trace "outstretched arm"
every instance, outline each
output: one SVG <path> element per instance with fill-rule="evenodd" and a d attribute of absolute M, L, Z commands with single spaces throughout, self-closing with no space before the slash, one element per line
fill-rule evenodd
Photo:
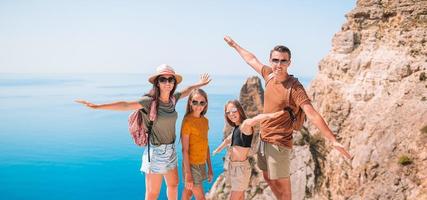
<path fill-rule="evenodd" d="M 232 137 L 231 133 L 227 138 L 225 138 L 223 142 L 213 151 L 212 155 L 214 155 L 222 151 L 223 149 L 224 148 L 231 143 L 231 135 Z"/>
<path fill-rule="evenodd" d="M 210 150 L 208 145 L 207 153 L 207 157 L 208 173 L 208 182 L 212 182 L 213 175 L 212 164 L 211 165 Z"/>
<path fill-rule="evenodd" d="M 272 118 L 276 118 L 285 113 L 284 112 L 283 110 L 281 111 L 275 112 L 273 113 L 269 113 L 259 114 L 252 118 L 247 118 L 249 119 L 244 120 L 241 126 L 241 130 L 242 130 L 244 134 L 252 134 L 252 130 L 251 132 L 252 127 L 256 125 L 262 121 L 268 119 Z"/>
<path fill-rule="evenodd" d="M 135 110 L 143 108 L 143 106 L 137 101 L 120 101 L 111 103 L 101 104 L 94 104 L 85 100 L 75 100 L 75 102 L 80 103 L 90 108 L 95 109 L 109 110 L 122 111 Z"/>
<path fill-rule="evenodd" d="M 180 98 L 184 98 L 189 95 L 192 90 L 203 86 L 208 84 L 211 80 L 209 75 L 205 73 L 200 76 L 199 82 L 184 89 L 180 91 L 181 95 Z"/>
<path fill-rule="evenodd" d="M 193 185 L 193 178 L 191 172 L 189 157 L 189 135 L 183 135 L 182 138 L 182 147 L 183 163 L 185 182 L 185 187 L 190 190 L 192 189 Z"/>
<path fill-rule="evenodd" d="M 241 47 L 232 39 L 229 36 L 225 36 L 224 39 L 230 47 L 234 48 L 244 60 L 247 64 L 251 66 L 257 73 L 261 74 L 261 72 L 263 65 L 255 56 L 255 55 L 245 49 Z"/>
<path fill-rule="evenodd" d="M 349 159 L 352 157 L 349 153 L 344 147 L 343 145 L 338 142 L 337 141 L 334 135 L 324 120 L 319 113 L 315 110 L 311 104 L 312 103 L 304 103 L 301 107 L 307 116 L 308 119 L 318 128 L 325 138 L 332 142 L 333 147 L 339 151 L 342 155 Z"/>

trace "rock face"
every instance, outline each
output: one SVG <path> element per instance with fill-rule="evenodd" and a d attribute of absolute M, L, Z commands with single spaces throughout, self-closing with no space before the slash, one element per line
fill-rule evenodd
<path fill-rule="evenodd" d="M 347 199 L 351 200 L 368 199 L 427 199 L 427 41 L 427 1 L 415 0 L 358 0 L 355 8 L 346 15 L 347 21 L 342 27 L 341 31 L 334 36 L 330 53 L 320 61 L 319 72 L 311 84 L 307 91 L 315 107 L 323 117 L 337 137 L 347 148 L 354 157 L 350 160 L 346 160 L 326 142 L 317 129 L 309 122 L 305 123 L 305 128 L 299 133 L 294 134 L 294 147 L 291 159 L 291 175 L 293 199 Z M 241 90 L 241 99 L 250 117 L 262 111 L 262 87 L 258 78 L 250 78 Z M 246 199 L 275 199 L 264 181 L 260 172 L 254 164 L 250 187 L 246 192 Z M 227 199 L 229 194 L 229 187 L 226 182 L 226 172 L 218 178 L 208 196 L 212 199 Z"/>
<path fill-rule="evenodd" d="M 427 134 L 421 130 L 427 123 L 427 83 L 426 79 L 427 65 L 427 1 L 397 0 L 393 1 L 367 0 L 359 0 L 355 9 L 347 14 L 347 22 L 342 26 L 342 30 L 333 37 L 332 51 L 320 62 L 319 73 L 308 89 L 314 105 L 322 115 L 341 141 L 350 151 L 354 157 L 347 165 L 335 151 L 330 151 L 328 144 L 321 154 L 325 159 L 320 162 L 320 176 L 314 187 L 313 199 L 427 199 Z M 309 124 L 309 131 L 317 135 L 318 131 Z M 401 162 L 407 155 L 408 163 Z"/>

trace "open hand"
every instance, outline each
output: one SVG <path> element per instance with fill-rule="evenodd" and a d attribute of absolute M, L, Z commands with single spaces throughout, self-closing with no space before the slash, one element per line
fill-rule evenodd
<path fill-rule="evenodd" d="M 219 153 L 221 151 L 219 150 L 223 150 L 218 148 L 216 149 L 212 152 L 212 156 L 213 156 Z"/>
<path fill-rule="evenodd" d="M 95 109 L 99 106 L 96 104 L 94 104 L 89 102 L 85 100 L 75 100 L 75 102 L 83 104 L 88 107 L 94 109 Z"/>
<path fill-rule="evenodd" d="M 200 86 L 203 86 L 208 84 L 211 80 L 210 76 L 208 75 L 210 74 L 205 73 L 201 75 L 199 81 Z"/>
<path fill-rule="evenodd" d="M 228 36 L 225 36 L 224 39 L 230 47 L 234 47 L 236 44 L 236 42 Z"/>
<path fill-rule="evenodd" d="M 348 159 L 351 159 L 352 157 L 349 152 L 345 149 L 343 145 L 337 142 L 334 142 L 333 145 L 334 148 L 339 151 L 342 155 Z"/>
<path fill-rule="evenodd" d="M 192 190 L 194 183 L 194 181 L 192 175 L 190 173 L 186 173 L 185 176 L 185 188 L 189 189 L 187 190 Z"/>

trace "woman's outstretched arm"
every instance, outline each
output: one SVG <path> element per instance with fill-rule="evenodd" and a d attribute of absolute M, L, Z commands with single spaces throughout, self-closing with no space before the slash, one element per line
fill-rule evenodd
<path fill-rule="evenodd" d="M 80 103 L 90 108 L 95 109 L 109 110 L 122 111 L 135 110 L 143 108 L 143 106 L 137 101 L 119 101 L 110 103 L 100 104 L 96 104 L 89 102 L 85 100 L 75 100 L 75 102 Z"/>
<path fill-rule="evenodd" d="M 205 73 L 201 75 L 199 81 L 196 83 L 187 87 L 180 91 L 181 94 L 180 98 L 184 98 L 189 95 L 192 90 L 195 89 L 196 89 L 208 84 L 211 80 L 209 75 Z"/>

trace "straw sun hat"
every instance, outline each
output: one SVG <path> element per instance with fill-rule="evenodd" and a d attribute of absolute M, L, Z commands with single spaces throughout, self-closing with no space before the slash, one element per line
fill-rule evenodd
<path fill-rule="evenodd" d="M 148 78 L 150 79 L 148 79 L 150 83 L 154 84 L 154 81 L 158 76 L 163 75 L 170 75 L 174 76 L 176 80 L 176 84 L 179 84 L 182 80 L 182 76 L 174 72 L 176 71 L 173 68 L 166 64 L 161 64 L 163 65 L 158 66 L 155 73 Z"/>

